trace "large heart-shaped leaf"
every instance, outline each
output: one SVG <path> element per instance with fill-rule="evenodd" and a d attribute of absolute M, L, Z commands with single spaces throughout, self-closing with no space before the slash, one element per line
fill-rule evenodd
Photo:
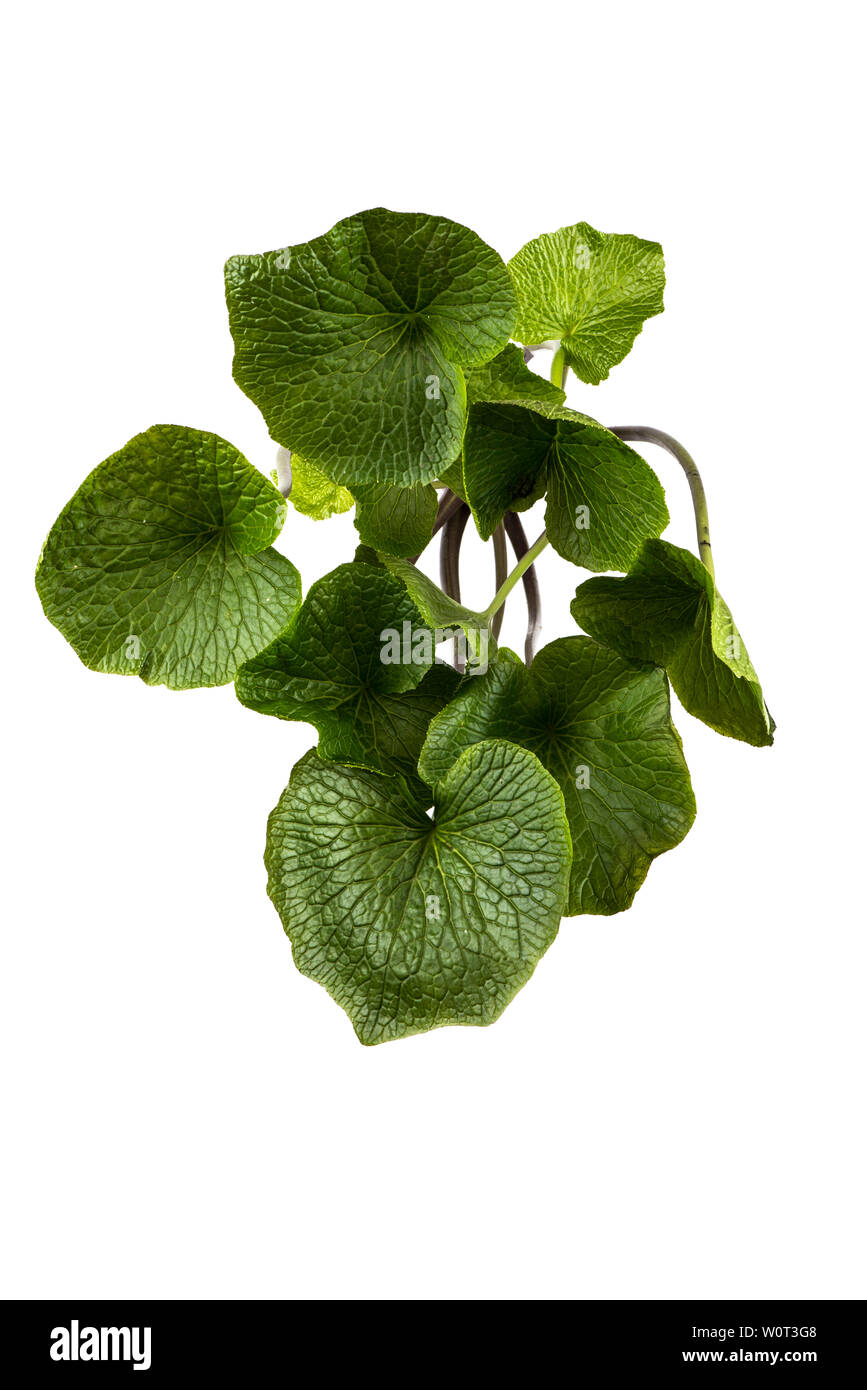
<path fill-rule="evenodd" d="M 508 272 L 500 257 L 471 230 L 442 217 L 397 213 L 381 208 L 356 214 L 309 243 L 259 255 L 235 256 L 226 265 L 226 288 L 231 330 L 235 343 L 234 378 L 261 410 L 273 437 L 352 490 L 361 484 L 430 482 L 459 455 L 467 402 L 464 371 L 493 358 L 507 343 L 515 321 L 515 299 Z"/>
<path fill-rule="evenodd" d="M 694 819 L 695 803 L 679 737 L 671 722 L 668 688 L 664 672 L 653 666 L 636 666 L 584 637 L 555 640 L 540 652 L 528 670 L 511 651 L 500 650 L 486 674 L 467 683 L 453 702 L 433 719 L 419 762 L 419 774 L 433 786 L 442 780 L 463 750 L 484 739 L 506 739 L 531 750 L 557 781 L 563 793 L 573 846 L 568 912 L 612 914 L 629 907 L 654 858 L 682 841 Z"/>
<path fill-rule="evenodd" d="M 645 320 L 663 311 L 664 263 L 661 245 L 629 235 L 599 233 L 583 222 L 529 241 L 508 264 L 518 296 L 519 313 L 515 336 L 525 344 L 560 340 L 567 363 L 584 382 L 599 384 L 628 353 Z"/>
<path fill-rule="evenodd" d="M 264 648 L 297 611 L 301 595 L 299 574 L 289 560 L 269 547 L 280 531 L 287 511 L 284 497 L 230 444 L 212 433 L 160 424 L 135 437 L 91 473 L 54 523 L 40 558 L 36 583 L 46 614 L 91 670 L 138 675 L 147 682 L 179 689 L 230 682 L 241 663 Z"/>
<path fill-rule="evenodd" d="M 561 790 L 532 754 L 506 742 L 484 742 L 464 752 L 438 788 L 434 813 L 428 817 L 425 800 L 412 796 L 401 779 L 326 762 L 310 753 L 295 766 L 287 788 L 269 819 L 266 858 L 268 890 L 289 935 L 297 968 L 324 986 L 349 1016 L 362 1043 L 373 1044 L 450 1024 L 487 1024 L 495 1020 L 525 982 L 555 936 L 568 887 L 570 848 Z"/>
<path fill-rule="evenodd" d="M 266 649 L 239 670 L 235 688 L 240 702 L 250 708 L 285 719 L 309 721 L 320 733 L 320 756 L 415 778 L 418 755 L 431 717 L 454 695 L 460 679 L 455 669 L 434 661 L 434 636 L 422 621 L 404 586 L 383 568 L 353 562 L 337 568 L 312 586 L 293 624 Z"/>
<path fill-rule="evenodd" d="M 626 579 L 596 577 L 579 586 L 570 609 L 577 622 L 590 635 L 627 658 L 651 661 L 667 669 L 674 690 L 688 711 L 719 732 L 757 746 L 771 745 L 775 724 L 768 711 L 757 676 L 731 614 L 706 568 L 691 552 L 662 541 L 648 541 Z"/>
<path fill-rule="evenodd" d="M 507 510 L 525 510 L 547 492 L 546 529 L 552 545 L 565 558 L 590 570 L 628 569 L 645 538 L 659 535 L 670 520 L 662 487 L 652 469 L 637 453 L 593 419 L 562 406 L 540 401 L 525 405 L 507 403 L 474 405 L 470 411 L 463 456 L 463 477 L 466 496 L 483 539 L 491 535 Z"/>

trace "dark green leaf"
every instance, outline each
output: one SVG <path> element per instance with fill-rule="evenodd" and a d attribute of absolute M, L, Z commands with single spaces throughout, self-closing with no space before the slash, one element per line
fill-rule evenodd
<path fill-rule="evenodd" d="M 541 404 L 558 405 L 565 401 L 565 392 L 546 379 L 530 371 L 525 364 L 521 350 L 511 343 L 489 363 L 467 374 L 467 396 L 470 407 L 485 403 L 501 403 L 522 404 L 530 407 Z M 440 474 L 440 481 L 463 499 L 467 501 L 462 457 Z M 525 498 L 518 498 L 515 509 L 521 510 L 532 503 Z"/>
<path fill-rule="evenodd" d="M 706 568 L 692 553 L 662 541 L 648 541 L 626 579 L 593 578 L 578 588 L 571 612 L 587 633 L 627 658 L 651 661 L 667 669 L 673 688 L 688 711 L 719 732 L 757 746 L 771 745 L 775 725 L 767 710 L 757 676 L 729 611 Z"/>
<path fill-rule="evenodd" d="M 529 670 L 508 650 L 500 650 L 484 676 L 467 680 L 458 696 L 433 720 L 419 762 L 419 772 L 432 786 L 440 781 L 464 749 L 488 738 L 506 739 L 533 751 L 561 787 L 571 833 L 573 853 L 568 912 L 612 914 L 629 907 L 654 858 L 682 841 L 694 819 L 695 803 L 680 740 L 671 722 L 668 686 L 664 673 L 656 667 L 631 664 L 585 637 L 559 639 L 544 647 Z"/>
<path fill-rule="evenodd" d="M 434 665 L 433 634 L 426 628 L 403 586 L 384 569 L 354 562 L 337 568 L 312 586 L 294 623 L 254 660 L 245 664 L 237 674 L 236 691 L 241 703 L 264 714 L 312 723 L 320 733 L 320 756 L 415 778 L 418 755 L 431 717 L 452 697 L 460 680 L 455 670 L 442 664 Z"/>
<path fill-rule="evenodd" d="M 356 488 L 357 507 L 355 521 L 362 542 L 377 550 L 392 555 L 407 557 L 420 554 L 431 539 L 438 503 L 436 490 L 428 484 L 417 484 L 410 487 L 399 487 L 383 483 Z"/>
<path fill-rule="evenodd" d="M 466 502 L 463 478 L 463 464 L 462 457 L 458 457 L 457 461 L 441 472 L 439 481 Z"/>
<path fill-rule="evenodd" d="M 531 406 L 541 402 L 556 406 L 565 403 L 565 392 L 550 381 L 529 369 L 524 360 L 522 350 L 513 344 L 510 344 L 491 361 L 467 374 L 467 397 L 469 406 L 485 403 L 526 403 Z"/>
<path fill-rule="evenodd" d="M 426 815 L 426 800 L 412 796 L 401 780 L 325 762 L 309 754 L 294 768 L 290 782 L 269 820 L 266 856 L 270 893 L 291 942 L 298 970 L 322 984 L 348 1014 L 362 1043 L 373 1044 L 451 1024 L 485 1025 L 495 1020 L 527 979 L 556 934 L 568 886 L 570 847 L 561 791 L 531 753 L 507 743 L 486 742 L 465 751 L 439 786 L 433 818 Z"/>
<path fill-rule="evenodd" d="M 485 667 L 495 644 L 490 632 L 490 620 L 487 614 L 472 610 L 449 597 L 417 567 L 404 560 L 386 555 L 381 557 L 388 570 L 403 583 L 417 608 L 431 628 L 441 631 L 461 631 L 465 634 L 471 664 Z"/>
<path fill-rule="evenodd" d="M 539 402 L 529 409 L 516 404 L 479 404 L 471 409 L 464 447 L 464 480 L 466 493 L 482 538 L 489 538 L 507 510 L 525 510 L 547 492 L 546 529 L 553 547 L 567 559 L 590 570 L 628 569 L 645 537 L 658 536 L 669 521 L 663 490 L 653 470 L 635 451 L 593 420 L 567 408 Z"/>
<path fill-rule="evenodd" d="M 91 670 L 138 675 L 147 682 L 179 689 L 230 682 L 240 664 L 264 647 L 297 611 L 301 595 L 299 575 L 290 561 L 269 547 L 281 530 L 287 506 L 279 492 L 230 444 L 216 435 L 183 427 L 158 425 L 135 437 L 91 473 L 58 518 L 44 546 L 37 573 L 37 588 L 47 615 Z"/>
<path fill-rule="evenodd" d="M 459 456 L 465 420 L 466 387 L 463 369 L 481 365 L 505 347 L 515 321 L 515 300 L 508 273 L 500 257 L 469 229 L 443 218 L 391 212 L 380 207 L 346 219 L 312 242 L 261 255 L 232 257 L 225 269 L 231 332 L 235 342 L 234 376 L 262 412 L 273 437 L 355 492 L 357 486 L 376 483 L 406 485 L 431 481 Z"/>
<path fill-rule="evenodd" d="M 381 568 L 385 568 L 379 557 L 378 553 L 369 546 L 362 543 L 356 547 L 353 559 L 355 563 L 366 564 Z"/>

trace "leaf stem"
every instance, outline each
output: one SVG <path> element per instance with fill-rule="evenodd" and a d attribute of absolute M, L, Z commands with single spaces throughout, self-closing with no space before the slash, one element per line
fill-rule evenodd
<path fill-rule="evenodd" d="M 461 502 L 459 506 L 444 524 L 440 555 L 440 580 L 443 591 L 456 602 L 460 601 L 459 553 L 462 537 L 470 515 L 469 507 Z"/>
<path fill-rule="evenodd" d="M 442 591 L 456 602 L 460 602 L 459 554 L 462 539 L 470 514 L 470 507 L 458 498 L 459 505 L 449 516 L 443 527 L 440 551 L 440 580 Z M 460 672 L 463 668 L 460 655 L 459 637 L 454 642 L 455 666 Z"/>
<path fill-rule="evenodd" d="M 508 570 L 508 558 L 506 544 L 506 534 L 502 523 L 495 530 L 492 536 L 495 561 L 495 585 L 498 592 L 507 578 Z M 492 625 L 492 634 L 495 640 L 499 637 L 505 612 L 505 602 L 495 614 Z"/>
<path fill-rule="evenodd" d="M 462 501 L 460 497 L 445 487 L 439 501 L 438 509 L 432 530 L 431 539 L 461 507 Z M 409 558 L 409 563 L 416 564 L 422 552 Z"/>
<path fill-rule="evenodd" d="M 551 382 L 560 389 L 564 389 L 568 370 L 568 366 L 566 362 L 564 349 L 559 345 L 553 357 L 550 375 Z"/>
<path fill-rule="evenodd" d="M 522 577 L 528 614 L 528 619 L 525 640 L 525 662 L 529 666 L 534 658 L 536 641 L 541 628 L 541 606 L 539 586 L 535 568 L 532 564 L 525 572 Z M 528 551 L 528 542 L 523 526 L 517 513 L 508 510 L 504 517 L 504 526 L 513 548 L 516 560 L 520 560 Z"/>
<path fill-rule="evenodd" d="M 689 485 L 694 509 L 697 538 L 700 558 L 713 579 L 714 567 L 711 547 L 707 501 L 703 483 L 698 468 L 688 451 L 675 439 L 665 432 L 652 427 L 638 426 L 606 427 L 623 442 L 640 441 L 653 443 L 666 450 L 675 457 L 683 469 Z"/>
<path fill-rule="evenodd" d="M 485 618 L 490 621 L 498 610 L 505 602 L 509 594 L 524 574 L 533 564 L 548 543 L 547 533 L 543 531 L 537 540 L 526 552 L 498 590 L 489 606 L 484 613 Z"/>

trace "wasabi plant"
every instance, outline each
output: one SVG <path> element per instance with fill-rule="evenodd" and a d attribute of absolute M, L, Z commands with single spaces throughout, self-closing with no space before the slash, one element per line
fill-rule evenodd
<path fill-rule="evenodd" d="M 568 373 L 593 386 L 626 356 L 645 321 L 663 310 L 664 264 L 659 244 L 578 224 L 528 242 L 508 264 L 472 231 L 444 218 L 375 209 L 348 218 L 309 243 L 228 260 L 225 278 L 236 382 L 260 409 L 279 456 L 271 480 L 216 434 L 180 426 L 156 424 L 96 467 L 58 517 L 44 546 L 35 581 L 46 613 L 88 667 L 179 689 L 234 683 L 240 702 L 254 711 L 313 725 L 319 744 L 299 760 L 267 825 L 267 884 L 301 972 L 322 984 L 347 1013 L 367 1045 L 451 1024 L 488 1024 L 498 1017 L 554 940 L 562 915 L 612 914 L 628 908 L 655 858 L 683 840 L 696 814 L 690 777 L 670 710 L 669 682 L 687 711 L 721 733 L 760 747 L 772 743 L 773 727 L 753 665 L 714 579 L 705 491 L 691 456 L 670 435 L 647 427 L 605 427 L 564 402 Z M 302 604 L 299 572 L 274 545 L 287 515 L 287 497 L 298 511 L 320 520 L 354 507 L 360 543 L 354 557 L 312 584 Z M 566 562 L 597 575 L 578 585 L 571 611 L 584 634 L 563 635 L 536 654 L 540 609 L 534 561 L 549 543 Z M 661 539 L 669 518 L 661 482 L 630 441 L 662 446 L 683 466 L 694 501 L 699 556 Z M 493 549 L 494 597 L 482 612 L 460 603 L 459 549 L 469 517 Z M 497 644 L 506 599 L 520 581 L 529 613 L 523 658 Z M 545 498 L 545 530 L 529 546 L 519 514 Z M 439 531 L 440 587 L 415 564 Z M 546 348 L 553 353 L 549 381 L 527 365 Z"/>

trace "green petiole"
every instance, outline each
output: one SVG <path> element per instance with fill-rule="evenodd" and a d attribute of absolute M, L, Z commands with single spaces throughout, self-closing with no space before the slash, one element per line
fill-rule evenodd
<path fill-rule="evenodd" d="M 530 548 L 510 573 L 495 595 L 489 607 L 485 610 L 483 616 L 489 622 L 498 610 L 505 602 L 512 590 L 548 544 L 548 536 L 544 530 L 536 541 Z"/>
<path fill-rule="evenodd" d="M 686 449 L 672 436 L 653 427 L 635 426 L 609 427 L 610 432 L 626 442 L 651 442 L 666 450 L 675 457 L 683 469 L 689 485 L 693 504 L 700 559 L 711 576 L 715 577 L 710 537 L 707 499 L 702 479 L 696 464 Z"/>

